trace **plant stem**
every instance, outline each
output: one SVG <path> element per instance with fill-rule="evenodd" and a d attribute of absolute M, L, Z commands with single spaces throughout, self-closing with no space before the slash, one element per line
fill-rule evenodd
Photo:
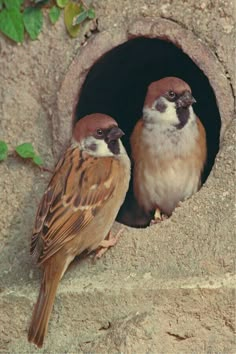
<path fill-rule="evenodd" d="M 85 0 L 80 0 L 81 3 L 83 7 L 87 10 L 89 9 L 89 6 L 83 1 Z"/>

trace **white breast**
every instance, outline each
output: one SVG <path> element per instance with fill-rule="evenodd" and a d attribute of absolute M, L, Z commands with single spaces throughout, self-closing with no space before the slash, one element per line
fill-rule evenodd
<path fill-rule="evenodd" d="M 143 160 L 136 164 L 134 170 L 135 180 L 143 182 L 135 185 L 135 193 L 140 205 L 148 212 L 155 210 L 158 207 L 166 214 L 170 215 L 178 204 L 179 202 L 184 200 L 189 197 L 198 190 L 199 182 L 201 171 L 198 171 L 195 161 L 190 157 L 198 147 L 197 145 L 198 131 L 196 120 L 192 110 L 191 117 L 185 127 L 178 130 L 173 125 L 167 124 L 146 124 L 142 132 L 140 144 L 145 150 L 145 156 L 149 158 Z"/>
<path fill-rule="evenodd" d="M 180 201 L 182 201 L 188 198 L 198 190 L 199 180 L 200 177 L 196 170 L 194 164 L 188 165 L 184 164 L 180 159 L 177 159 L 172 161 L 168 167 L 163 168 L 163 166 L 158 163 L 158 159 L 155 163 L 155 167 L 156 171 L 155 174 L 147 168 L 144 167 L 143 172 L 143 182 L 140 186 L 138 195 L 141 200 L 141 204 L 147 212 L 154 210 L 158 207 L 167 215 L 171 214 Z"/>

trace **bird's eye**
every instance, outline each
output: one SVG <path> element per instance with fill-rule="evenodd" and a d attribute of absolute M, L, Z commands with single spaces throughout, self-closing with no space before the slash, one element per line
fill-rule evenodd
<path fill-rule="evenodd" d="M 174 99 L 176 96 L 175 92 L 173 91 L 169 91 L 168 94 L 169 98 Z"/>
<path fill-rule="evenodd" d="M 100 129 L 99 128 L 96 132 L 98 136 L 101 136 L 99 137 L 103 136 L 103 131 Z"/>

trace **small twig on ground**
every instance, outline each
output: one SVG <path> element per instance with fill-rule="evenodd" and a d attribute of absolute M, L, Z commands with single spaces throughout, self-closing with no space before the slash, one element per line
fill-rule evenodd
<path fill-rule="evenodd" d="M 44 172 L 48 172 L 52 174 L 53 174 L 53 171 L 52 170 L 48 168 L 43 166 L 39 166 L 40 170 Z"/>

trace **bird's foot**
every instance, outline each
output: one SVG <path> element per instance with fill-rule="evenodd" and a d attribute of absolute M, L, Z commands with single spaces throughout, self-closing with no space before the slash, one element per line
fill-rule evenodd
<path fill-rule="evenodd" d="M 94 260 L 99 259 L 101 258 L 104 253 L 108 250 L 108 248 L 115 246 L 118 241 L 118 240 L 120 236 L 124 230 L 125 229 L 120 229 L 114 236 L 111 231 L 109 232 L 107 236 L 99 245 L 95 255 Z"/>
<path fill-rule="evenodd" d="M 166 214 L 162 214 L 160 210 L 161 209 L 156 209 L 154 216 L 155 217 L 151 220 L 150 225 L 151 226 L 155 224 L 159 223 L 169 218 L 168 217 Z"/>

